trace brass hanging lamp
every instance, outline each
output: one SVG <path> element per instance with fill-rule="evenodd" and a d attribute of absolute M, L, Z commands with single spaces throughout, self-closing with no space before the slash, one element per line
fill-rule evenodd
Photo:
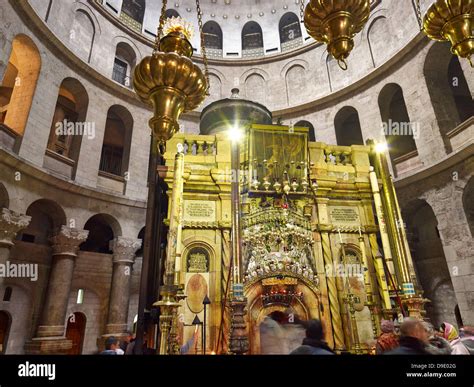
<path fill-rule="evenodd" d="M 310 0 L 304 11 L 304 25 L 309 35 L 319 42 L 327 44 L 329 53 L 337 60 L 339 65 L 343 70 L 347 70 L 347 65 L 346 60 L 354 47 L 354 36 L 363 29 L 370 15 L 370 0 Z M 304 0 L 299 0 L 302 7 Z"/>
<path fill-rule="evenodd" d="M 154 110 L 154 115 L 148 122 L 159 144 L 163 144 L 179 131 L 179 118 L 182 113 L 196 109 L 204 100 L 208 93 L 209 81 L 203 34 L 202 33 L 202 15 L 199 5 L 199 0 L 197 2 L 198 18 L 201 35 L 201 49 L 204 59 L 205 73 L 190 59 L 193 54 L 193 48 L 190 42 L 193 31 L 192 26 L 180 18 L 170 18 L 165 22 L 165 16 L 167 0 L 163 0 L 159 27 L 154 49 L 152 56 L 145 57 L 135 68 L 133 82 L 135 91 L 143 102 L 152 103 Z"/>
<path fill-rule="evenodd" d="M 449 41 L 451 44 L 451 49 L 452 53 L 462 58 L 467 59 L 472 67 L 474 67 L 472 56 L 474 53 L 474 0 L 436 0 L 428 9 L 424 17 L 421 17 L 420 0 L 417 0 L 417 14 L 420 26 L 424 32 L 430 39 L 438 41 Z"/>

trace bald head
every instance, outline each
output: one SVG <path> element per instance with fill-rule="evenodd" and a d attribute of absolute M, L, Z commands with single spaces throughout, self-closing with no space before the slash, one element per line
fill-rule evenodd
<path fill-rule="evenodd" d="M 413 337 L 418 339 L 423 342 L 428 342 L 429 334 L 423 321 L 411 317 L 407 317 L 403 322 L 400 327 L 400 332 L 401 336 L 409 337 Z"/>

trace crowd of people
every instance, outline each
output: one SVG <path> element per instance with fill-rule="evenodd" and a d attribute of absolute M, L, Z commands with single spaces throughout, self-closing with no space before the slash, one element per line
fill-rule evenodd
<path fill-rule="evenodd" d="M 390 320 L 381 320 L 381 333 L 375 344 L 374 353 L 378 355 L 469 355 L 474 354 L 474 327 L 462 327 L 459 332 L 451 323 L 442 323 L 438 329 L 428 322 L 408 317 L 399 325 Z M 265 318 L 260 327 L 261 354 L 321 355 L 334 355 L 333 351 L 324 340 L 324 332 L 322 322 L 315 319 L 307 321 L 296 320 L 289 325 L 284 313 L 275 312 Z M 134 353 L 135 337 L 131 332 L 127 332 L 126 336 L 121 340 L 115 337 L 108 337 L 105 342 L 105 350 L 100 353 L 104 355 L 130 355 Z M 180 354 L 188 354 L 198 338 L 198 331 L 196 330 L 191 338 L 181 346 Z"/>

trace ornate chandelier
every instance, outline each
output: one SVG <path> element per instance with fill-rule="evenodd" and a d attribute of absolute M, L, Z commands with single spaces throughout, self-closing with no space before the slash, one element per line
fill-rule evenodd
<path fill-rule="evenodd" d="M 158 142 L 162 145 L 173 136 L 179 129 L 178 119 L 183 112 L 192 111 L 200 105 L 208 94 L 209 85 L 207 64 L 202 27 L 202 14 L 197 0 L 198 19 L 201 36 L 201 49 L 203 56 L 205 68 L 205 74 L 191 59 L 193 52 L 193 48 L 190 42 L 193 33 L 191 25 L 180 18 L 170 18 L 165 22 L 165 14 L 167 1 L 163 0 L 163 4 L 158 32 L 153 55 L 144 58 L 136 67 L 134 71 L 134 88 L 141 100 L 147 103 L 152 103 L 154 110 L 154 114 L 149 123 Z"/>
<path fill-rule="evenodd" d="M 474 67 L 471 57 L 474 52 L 474 0 L 437 0 L 431 5 L 422 20 L 420 5 L 420 0 L 417 0 L 417 13 L 420 25 L 424 32 L 430 39 L 438 41 L 449 41 L 451 44 L 451 49 L 454 54 L 469 61 L 472 67 Z"/>
<path fill-rule="evenodd" d="M 305 9 L 304 14 L 304 21 L 305 27 L 309 35 L 319 42 L 327 44 L 329 53 L 337 60 L 339 65 L 343 70 L 347 70 L 347 65 L 346 60 L 354 47 L 354 36 L 363 29 L 370 15 L 370 0 L 310 0 Z"/>

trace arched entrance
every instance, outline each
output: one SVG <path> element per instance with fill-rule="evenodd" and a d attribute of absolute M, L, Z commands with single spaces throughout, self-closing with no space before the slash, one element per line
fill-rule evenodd
<path fill-rule="evenodd" d="M 246 296 L 248 300 L 248 318 L 250 354 L 287 354 L 300 345 L 304 336 L 304 329 L 298 322 L 313 319 L 321 319 L 320 310 L 319 291 L 314 283 L 294 273 L 287 273 L 281 272 L 276 275 L 260 278 L 247 284 L 246 289 Z"/>
<path fill-rule="evenodd" d="M 0 311 L 0 355 L 1 355 L 6 353 L 9 331 L 11 326 L 11 317 L 9 313 L 5 311 Z"/>
<path fill-rule="evenodd" d="M 69 316 L 67 324 L 66 333 L 66 338 L 72 341 L 72 347 L 69 353 L 71 355 L 79 355 L 82 353 L 82 349 L 85 335 L 86 320 L 87 321 L 85 314 L 80 312 L 76 312 Z"/>

